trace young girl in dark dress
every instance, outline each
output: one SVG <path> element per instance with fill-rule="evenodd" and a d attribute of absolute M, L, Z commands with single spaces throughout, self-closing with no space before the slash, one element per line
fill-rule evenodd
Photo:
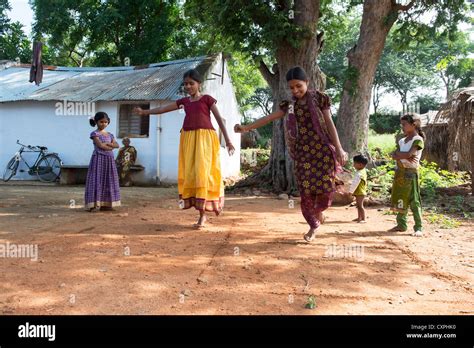
<path fill-rule="evenodd" d="M 308 78 L 304 70 L 299 67 L 294 67 L 287 72 L 286 79 L 293 96 L 293 103 L 286 101 L 280 103 L 280 109 L 248 125 L 236 125 L 234 129 L 237 132 L 245 132 L 262 126 L 274 120 L 282 118 L 288 113 L 286 120 L 286 138 L 289 152 L 294 161 L 294 168 L 297 182 L 301 197 L 301 211 L 310 228 L 308 232 L 303 237 L 308 242 L 313 240 L 320 225 L 324 219 L 322 212 L 331 205 L 335 189 L 335 176 L 347 159 L 347 155 L 342 148 L 338 135 L 330 114 L 330 98 L 325 94 L 316 90 L 308 90 Z"/>

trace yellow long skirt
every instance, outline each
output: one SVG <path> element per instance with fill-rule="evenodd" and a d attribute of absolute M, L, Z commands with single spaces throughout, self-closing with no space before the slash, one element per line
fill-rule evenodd
<path fill-rule="evenodd" d="M 178 186 L 179 196 L 183 209 L 188 209 L 194 206 L 197 210 L 212 211 L 217 215 L 221 214 L 224 204 L 224 186 L 222 181 L 219 150 L 220 152 L 220 143 L 216 131 L 211 129 L 198 129 L 189 131 L 181 130 L 179 149 L 178 178 Z"/>

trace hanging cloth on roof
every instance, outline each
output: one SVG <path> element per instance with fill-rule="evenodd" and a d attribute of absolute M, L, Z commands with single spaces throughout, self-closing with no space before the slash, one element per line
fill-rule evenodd
<path fill-rule="evenodd" d="M 43 74 L 42 55 L 42 42 L 34 42 L 33 47 L 33 51 L 32 62 L 30 72 L 30 77 L 29 82 L 35 82 L 35 84 L 39 86 L 42 81 Z"/>

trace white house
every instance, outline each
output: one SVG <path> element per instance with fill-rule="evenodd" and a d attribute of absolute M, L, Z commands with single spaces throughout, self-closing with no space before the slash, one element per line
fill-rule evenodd
<path fill-rule="evenodd" d="M 93 148 L 89 135 L 93 129 L 89 124 L 88 117 L 99 111 L 105 111 L 112 120 L 107 130 L 115 135 L 120 145 L 123 137 L 128 136 L 138 152 L 138 163 L 144 167 L 143 171 L 134 174 L 134 182 L 150 184 L 157 183 L 175 183 L 177 179 L 178 148 L 180 131 L 184 118 L 183 109 L 158 116 L 142 117 L 132 115 L 131 110 L 136 105 L 149 108 L 155 108 L 165 101 L 176 100 L 183 97 L 182 74 L 189 69 L 196 68 L 203 75 L 202 93 L 212 95 L 217 101 L 217 105 L 226 123 L 229 135 L 236 149 L 234 156 L 230 157 L 225 149 L 225 143 L 221 141 L 221 164 L 224 177 L 238 174 L 240 167 L 240 136 L 232 131 L 233 125 L 240 122 L 240 114 L 225 59 L 222 54 L 137 66 L 92 68 L 58 67 L 45 66 L 43 81 L 40 86 L 28 82 L 30 65 L 0 62 L 0 169 L 1 175 L 8 162 L 18 149 L 17 140 L 25 144 L 46 146 L 52 152 L 58 153 L 65 165 L 88 165 Z M 24 171 L 16 175 L 12 180 L 33 179 Z M 216 120 L 211 116 L 215 129 L 219 131 Z M 29 157 L 33 163 L 35 157 Z"/>

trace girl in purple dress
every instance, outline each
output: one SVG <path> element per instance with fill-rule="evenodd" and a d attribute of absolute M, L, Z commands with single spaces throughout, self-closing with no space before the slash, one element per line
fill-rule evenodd
<path fill-rule="evenodd" d="M 119 179 L 112 149 L 119 148 L 112 133 L 106 132 L 105 129 L 111 121 L 105 112 L 97 112 L 94 118 L 89 120 L 92 127 L 97 126 L 97 129 L 90 134 L 90 138 L 93 140 L 94 150 L 90 162 L 86 179 L 85 202 L 85 206 L 87 210 L 92 211 L 96 208 L 100 208 L 100 210 L 111 210 L 115 207 L 120 206 L 120 196 Z"/>
<path fill-rule="evenodd" d="M 299 67 L 294 67 L 287 72 L 286 79 L 293 96 L 293 103 L 286 101 L 282 102 L 278 110 L 265 117 L 261 118 L 249 125 L 235 125 L 235 132 L 245 132 L 262 126 L 274 120 L 288 116 L 285 121 L 286 139 L 289 152 L 294 162 L 295 174 L 301 198 L 301 211 L 310 228 L 308 232 L 303 237 L 308 242 L 313 240 L 320 225 L 324 220 L 323 211 L 330 206 L 335 192 L 336 180 L 336 173 L 340 171 L 347 160 L 347 156 L 340 143 L 338 135 L 330 114 L 330 100 L 328 96 L 320 91 L 307 89 L 309 81 L 305 71 Z"/>

